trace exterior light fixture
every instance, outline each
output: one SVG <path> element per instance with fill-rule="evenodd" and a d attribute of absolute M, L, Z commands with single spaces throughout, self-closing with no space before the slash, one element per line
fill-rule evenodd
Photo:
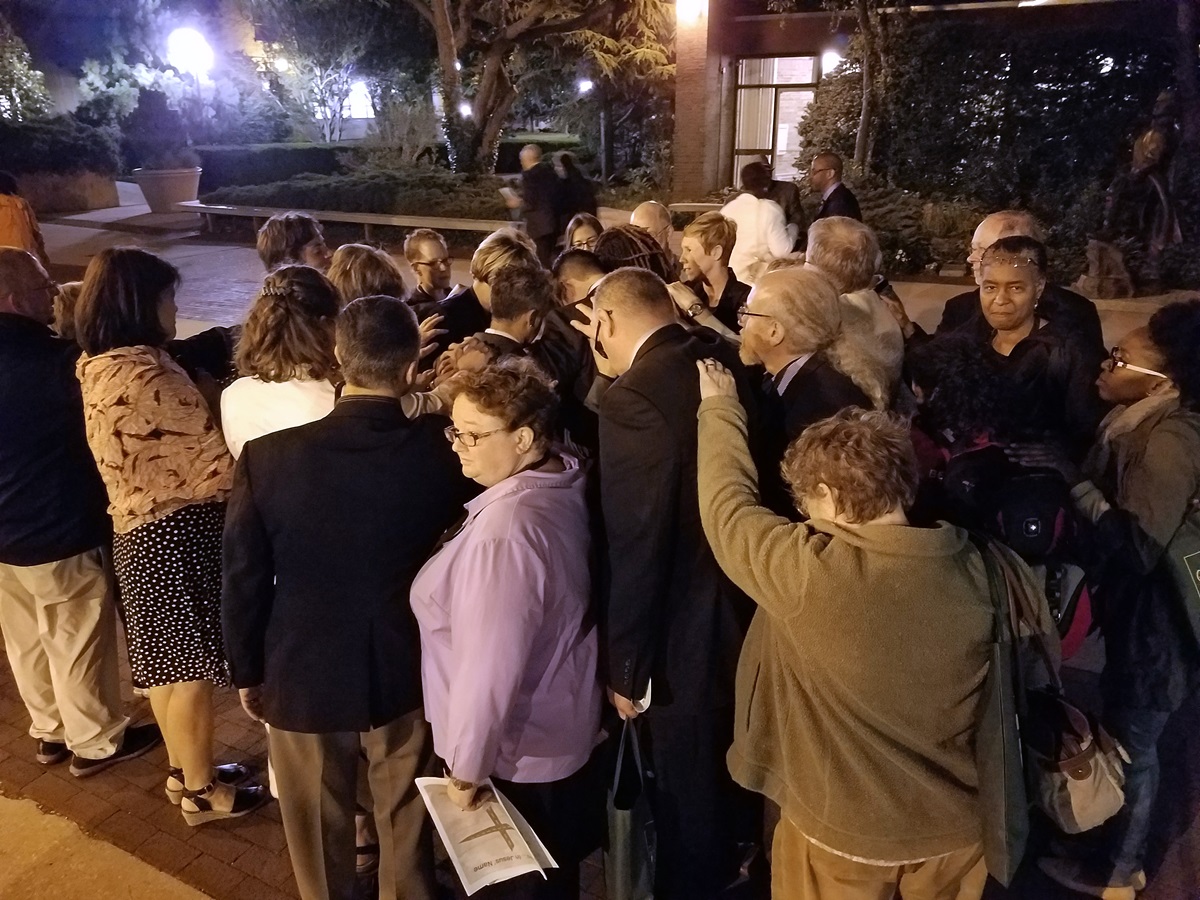
<path fill-rule="evenodd" d="M 182 73 L 190 74 L 198 79 L 205 78 L 214 65 L 214 53 L 204 36 L 193 28 L 177 28 L 167 37 L 167 62 Z"/>
<path fill-rule="evenodd" d="M 821 56 L 821 74 L 826 75 L 831 73 L 839 67 L 843 61 L 843 56 L 835 50 L 830 49 L 823 52 Z"/>
<path fill-rule="evenodd" d="M 284 57 L 278 57 L 273 62 L 273 66 L 276 71 L 280 73 L 287 73 L 291 68 L 290 61 Z"/>
<path fill-rule="evenodd" d="M 580 79 L 577 84 L 578 92 L 580 95 L 584 95 L 590 92 L 594 87 L 593 81 L 589 79 Z"/>
<path fill-rule="evenodd" d="M 708 13 L 708 0 L 676 0 L 676 16 L 678 25 L 695 25 Z"/>
<path fill-rule="evenodd" d="M 470 103 L 464 101 L 460 103 L 458 110 L 460 114 L 463 118 L 470 118 L 472 115 L 472 108 Z"/>

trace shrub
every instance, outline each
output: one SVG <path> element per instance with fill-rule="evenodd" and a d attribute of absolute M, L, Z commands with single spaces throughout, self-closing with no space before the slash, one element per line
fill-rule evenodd
<path fill-rule="evenodd" d="M 497 190 L 507 183 L 497 176 L 457 174 L 431 167 L 398 172 L 366 171 L 343 175 L 302 175 L 269 184 L 227 187 L 204 195 L 203 200 L 209 203 L 404 215 L 419 215 L 491 219 L 508 219 L 508 211 Z"/>
<path fill-rule="evenodd" d="M 301 174 L 324 175 L 343 174 L 345 170 L 338 157 L 348 155 L 346 145 L 322 144 L 288 144 L 272 143 L 243 146 L 215 145 L 195 147 L 204 169 L 201 180 L 201 191 L 206 192 L 232 186 L 263 185 L 286 180 Z"/>
<path fill-rule="evenodd" d="M 88 171 L 106 175 L 115 175 L 119 166 L 119 157 L 115 138 L 110 130 L 84 125 L 68 115 L 54 118 L 16 122 L 0 120 L 0 167 L 15 174 L 43 173 L 70 174 Z"/>
<path fill-rule="evenodd" d="M 18 121 L 47 115 L 52 107 L 51 99 L 47 91 L 43 73 L 32 67 L 30 54 L 24 42 L 18 37 L 4 17 L 0 14 L 0 117 Z"/>

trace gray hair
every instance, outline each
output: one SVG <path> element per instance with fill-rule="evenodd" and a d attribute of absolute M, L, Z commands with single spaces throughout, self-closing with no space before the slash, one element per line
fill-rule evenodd
<path fill-rule="evenodd" d="M 785 345 L 789 351 L 798 354 L 821 352 L 833 368 L 847 377 L 869 397 L 876 409 L 885 409 L 890 401 L 891 381 L 884 361 L 879 353 L 869 319 L 844 304 L 834 285 L 819 273 L 792 267 L 778 270 L 763 275 L 756 284 L 756 292 L 767 292 L 764 304 L 786 332 Z"/>
<path fill-rule="evenodd" d="M 871 228 L 851 218 L 835 216 L 815 220 L 809 228 L 806 261 L 826 275 L 841 294 L 870 288 L 879 269 L 882 257 L 877 238 Z"/>
<path fill-rule="evenodd" d="M 1030 211 L 1011 209 L 996 212 L 987 216 L 984 221 L 991 220 L 998 220 L 998 229 L 997 239 L 1012 236 L 1022 236 L 1031 238 L 1045 244 L 1045 233 L 1034 215 Z"/>

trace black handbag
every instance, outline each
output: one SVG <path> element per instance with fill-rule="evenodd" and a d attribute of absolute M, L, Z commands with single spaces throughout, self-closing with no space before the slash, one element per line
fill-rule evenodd
<path fill-rule="evenodd" d="M 607 799 L 608 840 L 604 855 L 606 897 L 610 900 L 653 900 L 657 841 L 649 792 L 652 788 L 652 775 L 644 767 L 634 720 L 626 719 L 623 723 L 615 768 Z"/>

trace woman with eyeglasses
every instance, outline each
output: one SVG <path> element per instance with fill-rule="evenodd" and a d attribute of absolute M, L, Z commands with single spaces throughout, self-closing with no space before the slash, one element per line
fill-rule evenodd
<path fill-rule="evenodd" d="M 594 214 L 583 212 L 573 216 L 567 224 L 564 234 L 564 250 L 580 249 L 594 251 L 598 239 L 604 228 L 602 224 Z"/>
<path fill-rule="evenodd" d="M 1133 762 L 1126 767 L 1126 805 L 1112 823 L 1104 856 L 1089 860 L 1043 859 L 1040 866 L 1055 882 L 1098 897 L 1131 898 L 1147 884 L 1142 864 L 1160 774 L 1156 746 L 1172 713 L 1200 688 L 1200 637 L 1189 623 L 1200 621 L 1200 596 L 1184 595 L 1170 573 L 1173 562 L 1165 551 L 1186 518 L 1200 512 L 1200 298 L 1164 306 L 1150 318 L 1148 326 L 1129 332 L 1111 352 L 1096 383 L 1103 398 L 1116 405 L 1100 425 L 1097 441 L 1079 470 L 1061 452 L 1038 445 L 1013 450 L 1023 464 L 1058 468 L 1068 480 L 1078 512 L 1088 525 L 1088 572 L 1105 642 L 1106 664 L 1102 679 L 1106 725 L 1128 751 Z"/>
<path fill-rule="evenodd" d="M 558 399 L 550 382 L 531 361 L 516 358 L 458 378 L 448 435 L 465 475 L 487 488 L 467 505 L 464 522 L 425 565 L 413 583 L 410 600 L 420 628 L 425 709 L 433 730 L 435 750 L 448 769 L 453 802 L 465 809 L 486 799 L 479 786 L 488 777 L 525 817 L 562 868 L 549 870 L 547 882 L 535 873 L 503 884 L 504 898 L 577 898 L 579 862 L 590 850 L 596 824 L 589 817 L 603 808 L 592 785 L 590 759 L 599 729 L 601 694 L 597 678 L 598 636 L 590 616 L 589 519 L 585 496 L 586 472 L 579 461 L 551 444 Z"/>

